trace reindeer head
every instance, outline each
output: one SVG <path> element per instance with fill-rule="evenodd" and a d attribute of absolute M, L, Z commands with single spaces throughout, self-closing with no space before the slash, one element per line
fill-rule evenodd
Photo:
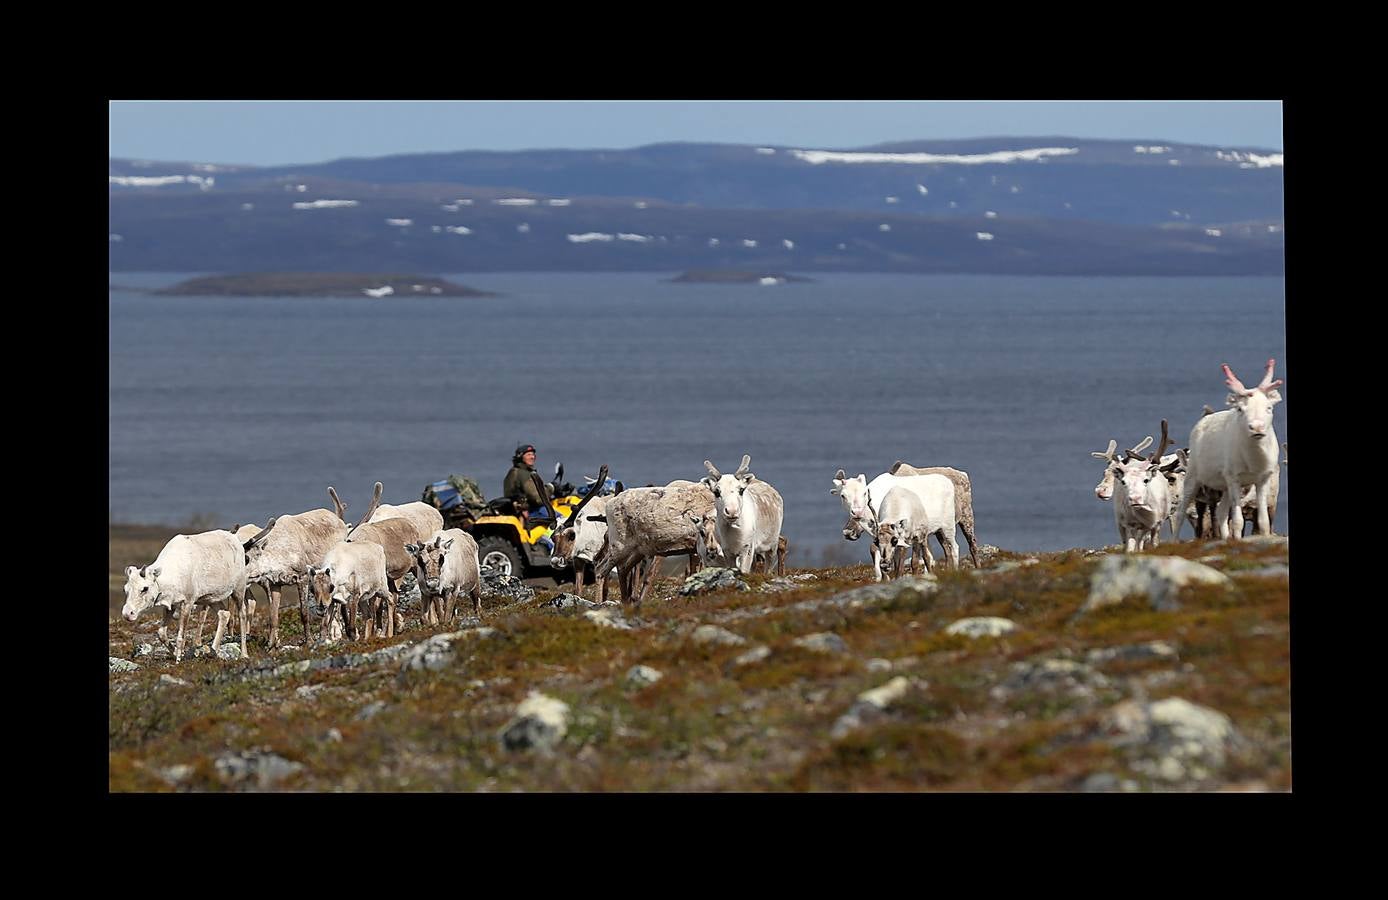
<path fill-rule="evenodd" d="M 441 576 L 441 571 L 445 562 L 447 552 L 454 543 L 453 537 L 445 540 L 441 535 L 432 540 L 419 544 L 406 544 L 405 549 L 412 555 L 413 567 L 418 583 L 431 592 L 438 592 Z"/>
<path fill-rule="evenodd" d="M 710 475 L 700 479 L 702 483 L 711 490 L 715 498 L 714 508 L 730 527 L 739 527 L 739 521 L 742 510 L 742 496 L 756 477 L 748 470 L 750 463 L 750 455 L 744 455 L 737 471 L 728 475 L 721 475 L 709 460 L 703 461 Z"/>
<path fill-rule="evenodd" d="M 1275 360 L 1269 358 L 1263 379 L 1256 388 L 1248 389 L 1239 380 L 1226 363 L 1222 367 L 1230 393 L 1225 402 L 1235 410 L 1236 414 L 1244 424 L 1250 437 L 1260 439 L 1266 436 L 1272 428 L 1272 409 L 1282 398 L 1275 388 L 1283 383 L 1282 379 L 1272 380 Z"/>
<path fill-rule="evenodd" d="M 266 542 L 278 520 L 271 518 L 263 529 L 245 539 L 242 545 L 245 552 L 245 561 L 247 568 L 247 581 L 252 582 L 261 581 L 268 577 L 267 567 L 268 563 Z"/>
<path fill-rule="evenodd" d="M 1107 450 L 1103 452 L 1091 451 L 1091 457 L 1107 460 L 1109 464 L 1106 468 L 1104 476 L 1096 486 L 1095 491 L 1097 498 L 1103 501 L 1111 500 L 1114 488 L 1115 464 L 1121 468 L 1122 462 L 1118 461 L 1116 452 L 1117 442 L 1111 439 Z M 1126 460 L 1142 459 L 1141 452 L 1154 441 L 1151 435 L 1135 446 L 1124 451 Z"/>
<path fill-rule="evenodd" d="M 687 509 L 683 513 L 684 518 L 693 525 L 696 535 L 696 550 L 701 561 L 707 564 L 721 564 L 725 562 L 721 546 L 718 540 L 716 524 L 717 516 L 716 509 L 710 509 L 699 515 Z"/>
<path fill-rule="evenodd" d="M 1139 520 L 1155 521 L 1167 515 L 1169 508 L 1169 486 L 1166 469 L 1173 471 L 1182 464 L 1179 458 L 1173 460 L 1164 468 L 1161 462 L 1162 456 L 1169 444 L 1167 419 L 1161 421 L 1162 438 L 1158 449 L 1149 460 L 1133 453 L 1128 460 L 1121 463 L 1114 461 L 1109 468 L 1115 479 L 1114 501 L 1123 505 Z"/>
<path fill-rule="evenodd" d="M 125 571 L 127 579 L 124 589 L 126 599 L 122 609 L 122 615 L 128 621 L 135 622 L 141 613 L 159 601 L 160 593 L 158 578 L 162 567 L 142 567 L 128 566 Z"/>
<path fill-rule="evenodd" d="M 305 601 L 311 597 L 320 613 L 326 611 L 335 599 L 346 599 L 334 597 L 335 585 L 331 568 L 324 568 L 310 567 L 307 573 L 307 578 L 303 588 L 306 594 Z"/>
<path fill-rule="evenodd" d="M 854 478 L 847 478 L 843 469 L 839 469 L 834 476 L 831 493 L 839 497 L 850 517 L 850 525 L 857 523 L 857 532 L 869 530 L 874 519 L 871 505 L 872 501 L 865 474 L 861 473 Z M 852 541 L 858 537 L 856 532 L 849 538 L 850 526 L 845 526 L 844 536 Z"/>

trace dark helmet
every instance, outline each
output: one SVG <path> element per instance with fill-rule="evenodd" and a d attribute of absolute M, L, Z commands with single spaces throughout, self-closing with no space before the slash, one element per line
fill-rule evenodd
<path fill-rule="evenodd" d="M 526 452 L 535 452 L 535 446 L 524 442 L 517 447 L 513 455 L 513 465 L 518 465 L 523 463 L 523 457 Z"/>

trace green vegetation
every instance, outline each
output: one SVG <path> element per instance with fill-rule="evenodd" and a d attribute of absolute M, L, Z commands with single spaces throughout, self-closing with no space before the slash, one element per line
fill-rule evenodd
<path fill-rule="evenodd" d="M 264 649 L 265 606 L 258 608 L 248 660 L 138 658 L 139 672 L 110 675 L 108 786 L 113 791 L 229 790 L 255 785 L 228 779 L 215 760 L 238 751 L 270 752 L 300 767 L 268 787 L 275 790 L 424 791 L 1029 791 L 1078 790 L 1091 775 L 1111 774 L 1138 790 L 1170 789 L 1134 767 L 1128 751 L 1110 740 L 1104 717 L 1124 699 L 1181 698 L 1227 715 L 1241 737 L 1222 768 L 1207 779 L 1177 789 L 1258 788 L 1287 791 L 1291 785 L 1289 606 L 1287 579 L 1241 574 L 1286 559 L 1286 545 L 1190 543 L 1156 550 L 1193 559 L 1217 553 L 1234 589 L 1189 588 L 1176 611 L 1156 612 L 1138 598 L 1077 617 L 1096 559 L 1082 551 L 1040 555 L 1040 563 L 1001 571 L 941 573 L 938 591 L 852 606 L 833 598 L 871 580 L 867 566 L 809 570 L 818 577 L 788 586 L 762 574 L 747 577 L 752 591 L 679 597 L 677 578 L 663 579 L 639 613 L 624 610 L 634 629 L 600 627 L 580 612 L 542 606 L 557 591 L 541 591 L 535 604 L 483 601 L 492 637 L 459 640 L 452 660 L 436 671 L 402 671 L 398 661 L 279 675 L 268 671 L 284 663 L 380 649 L 450 630 L 421 628 L 413 612 L 397 638 L 271 653 Z M 119 617 L 116 575 L 129 559 L 150 559 L 172 530 L 112 526 L 110 655 L 130 659 L 135 643 L 154 642 L 154 620 L 128 624 Z M 562 700 L 572 711 L 567 734 L 553 751 L 506 751 L 497 737 L 531 690 Z M 884 712 L 837 736 L 832 732 L 861 694 L 903 677 L 910 688 Z M 1002 637 L 973 639 L 943 633 L 949 623 L 971 616 L 1006 616 L 1020 628 Z M 697 644 L 689 636 L 701 624 L 716 624 L 747 639 L 742 645 Z M 847 653 L 813 652 L 794 640 L 828 630 L 843 639 Z M 1174 646 L 1176 655 L 1090 654 L 1157 641 Z M 639 663 L 664 673 L 653 685 L 630 687 L 625 674 Z M 291 608 L 280 616 L 287 642 L 300 643 L 298 613 Z M 1028 677 L 1049 661 L 1072 678 Z M 743 655 L 761 644 L 771 653 L 751 663 Z M 163 684 L 162 673 L 190 682 L 188 686 Z"/>

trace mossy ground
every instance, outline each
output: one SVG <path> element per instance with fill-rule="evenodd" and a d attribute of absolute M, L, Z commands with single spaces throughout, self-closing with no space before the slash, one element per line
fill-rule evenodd
<path fill-rule="evenodd" d="M 266 750 L 304 766 L 275 786 L 279 790 L 347 791 L 993 791 L 1072 790 L 1097 771 L 1135 778 L 1100 732 L 1103 713 L 1121 699 L 1179 697 L 1227 714 L 1245 741 L 1208 788 L 1254 786 L 1280 791 L 1291 787 L 1289 603 L 1287 579 L 1240 575 L 1240 571 L 1286 559 L 1286 546 L 1188 542 L 1154 551 L 1210 561 L 1233 577 L 1234 589 L 1188 589 L 1175 612 L 1156 612 L 1137 600 L 1077 617 L 1096 559 L 1082 550 L 1038 555 L 1040 562 L 1003 572 L 944 572 L 935 593 L 858 609 L 820 601 L 871 581 L 867 565 L 811 570 L 817 577 L 792 590 L 764 591 L 768 576 L 749 576 L 752 590 L 680 598 L 677 578 L 663 580 L 640 611 L 625 610 L 635 630 L 600 627 L 577 613 L 489 601 L 483 608 L 496 637 L 461 643 L 452 663 L 437 671 L 401 673 L 398 662 L 271 677 L 242 677 L 257 667 L 348 652 L 366 652 L 452 629 L 420 627 L 415 614 L 396 638 L 271 653 L 264 648 L 265 611 L 258 608 L 247 661 L 139 659 L 140 671 L 110 676 L 109 788 L 114 791 L 227 790 L 212 761 L 231 751 Z M 531 689 L 559 698 L 573 710 L 568 732 L 554 753 L 507 752 L 496 737 Z M 152 558 L 171 530 L 112 529 L 110 655 L 129 658 L 136 642 L 155 642 L 153 619 L 131 625 L 120 618 L 118 574 L 126 561 Z M 1041 658 L 1088 663 L 1105 681 L 1087 694 L 1040 688 L 1001 690 L 1016 663 Z M 860 693 L 902 674 L 912 688 L 891 712 L 836 740 L 830 731 Z M 967 616 L 1006 616 L 1021 627 L 1004 637 L 973 639 L 943 633 L 948 624 Z M 1176 646 L 1178 658 L 1088 660 L 1088 651 L 1160 640 Z M 741 646 L 695 645 L 688 635 L 704 623 L 719 624 L 748 640 Z M 824 630 L 840 635 L 848 653 L 817 653 L 795 645 L 795 638 Z M 652 666 L 665 677 L 641 690 L 627 687 L 624 674 L 637 663 Z M 291 607 L 280 616 L 284 642 L 302 645 L 298 613 Z M 760 662 L 738 665 L 737 658 L 759 643 L 772 651 Z M 163 672 L 191 682 L 191 687 L 160 685 Z"/>

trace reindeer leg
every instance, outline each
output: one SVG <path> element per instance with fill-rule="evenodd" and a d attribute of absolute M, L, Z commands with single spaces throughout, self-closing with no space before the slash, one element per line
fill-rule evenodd
<path fill-rule="evenodd" d="M 788 551 L 788 541 L 783 535 L 778 537 L 777 556 L 777 565 L 776 572 L 778 576 L 785 576 L 785 561 Z"/>
<path fill-rule="evenodd" d="M 587 566 L 581 561 L 575 558 L 574 562 L 575 576 L 574 591 L 581 599 L 583 596 L 583 588 L 584 576 Z"/>
<path fill-rule="evenodd" d="M 179 624 L 176 642 L 175 653 L 175 661 L 180 663 L 184 645 L 186 624 L 193 604 L 191 600 L 182 603 L 179 614 Z"/>
<path fill-rule="evenodd" d="M 231 618 L 231 612 L 224 608 L 217 611 L 217 623 L 212 642 L 212 647 L 214 654 L 219 650 L 221 643 L 226 631 L 226 627 L 229 623 Z M 232 602 L 229 597 L 227 602 Z"/>
<path fill-rule="evenodd" d="M 235 594 L 236 606 L 240 627 L 240 640 L 241 658 L 245 660 L 248 656 L 248 649 L 246 644 L 248 624 L 248 618 L 247 607 L 249 603 L 249 586 L 244 586 Z"/>
<path fill-rule="evenodd" d="M 641 591 L 635 603 L 638 608 L 647 596 L 660 568 L 661 557 L 656 556 L 650 559 L 645 579 Z"/>
<path fill-rule="evenodd" d="M 1271 534 L 1271 520 L 1268 506 L 1269 480 L 1265 479 L 1257 485 L 1256 494 L 1257 526 L 1257 533 L 1264 535 Z"/>
<path fill-rule="evenodd" d="M 960 525 L 965 537 L 969 550 L 973 565 L 976 570 L 980 568 L 980 564 L 978 559 L 977 544 L 972 525 L 972 523 Z"/>
<path fill-rule="evenodd" d="M 1220 535 L 1222 539 L 1242 540 L 1244 519 L 1242 509 L 1241 485 L 1234 481 L 1227 483 L 1225 494 L 1220 503 L 1220 509 L 1225 511 L 1219 513 Z"/>
<path fill-rule="evenodd" d="M 281 588 L 266 586 L 269 597 L 269 603 L 270 627 L 267 648 L 278 647 L 279 639 L 278 627 L 279 623 L 279 610 L 281 599 Z"/>
<path fill-rule="evenodd" d="M 208 605 L 203 605 L 201 609 L 201 615 L 195 636 L 194 647 L 201 646 L 201 635 L 208 617 L 209 609 Z"/>

